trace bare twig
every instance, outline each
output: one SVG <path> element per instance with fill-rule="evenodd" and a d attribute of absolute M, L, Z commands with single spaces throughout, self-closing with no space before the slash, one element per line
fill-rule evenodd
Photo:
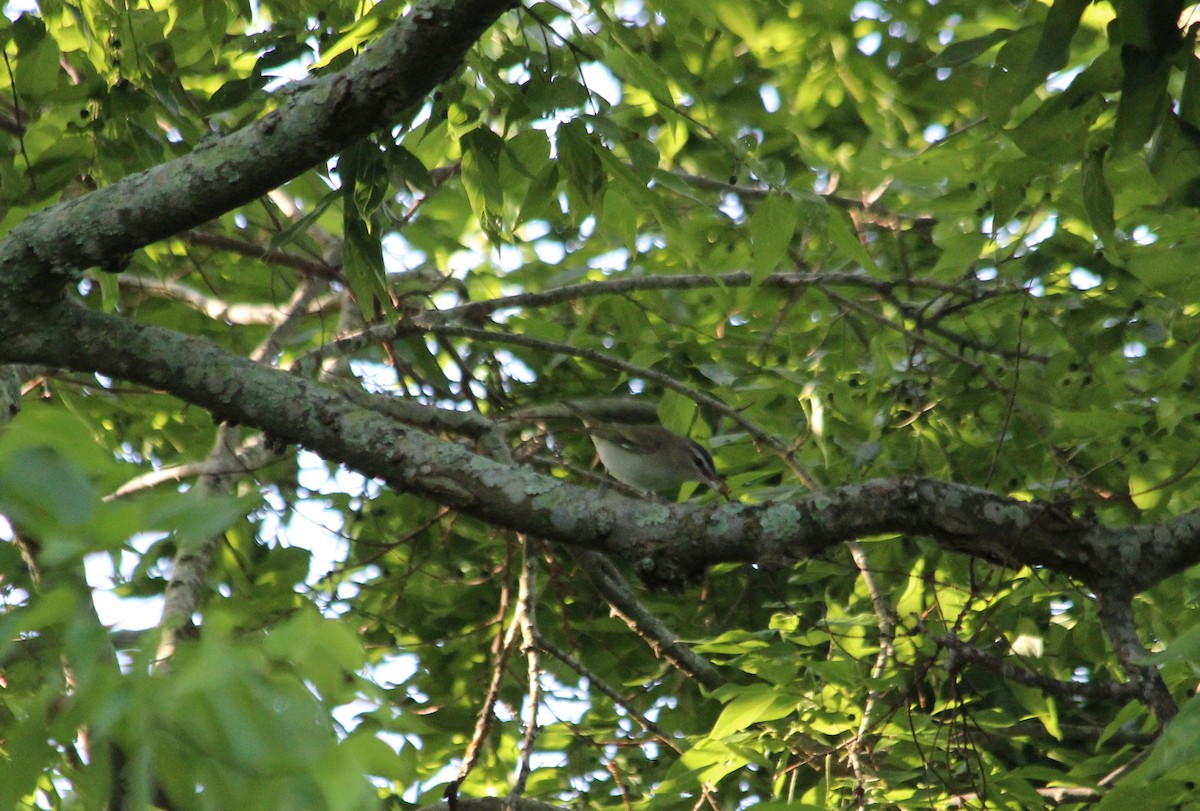
<path fill-rule="evenodd" d="M 179 301 L 213 319 L 241 325 L 277 325 L 294 316 L 295 309 L 268 304 L 231 303 L 221 298 L 207 295 L 196 289 L 177 282 L 138 275 L 126 272 L 117 277 L 121 287 L 131 291 L 142 292 Z M 324 312 L 337 305 L 341 297 L 327 296 L 310 301 L 304 314 Z"/>
<path fill-rule="evenodd" d="M 447 784 L 444 795 L 451 809 L 464 809 L 463 801 L 458 798 L 458 788 L 477 764 L 482 745 L 488 734 L 494 715 L 494 709 L 508 660 L 517 646 L 517 641 L 520 634 L 519 612 L 508 625 L 497 651 L 496 659 L 493 665 L 491 678 L 478 714 L 472 736 L 466 748 L 455 778 Z"/>
<path fill-rule="evenodd" d="M 874 685 L 894 656 L 895 622 L 893 614 L 885 596 L 878 587 L 864 549 L 856 540 L 847 543 L 853 560 L 867 588 L 877 620 L 879 632 L 879 651 L 872 669 L 870 683 Z M 859 806 L 864 808 L 866 778 L 859 753 L 874 720 L 874 711 L 880 696 L 880 691 L 873 686 L 868 692 L 858 730 L 846 749 L 847 756 L 858 785 L 857 795 L 860 799 Z"/>
<path fill-rule="evenodd" d="M 538 632 L 536 642 L 541 649 L 565 664 L 581 676 L 587 679 L 589 685 L 608 697 L 662 744 L 677 752 L 681 751 L 679 747 L 662 728 L 648 718 L 636 708 L 613 687 L 570 653 L 554 644 Z"/>
<path fill-rule="evenodd" d="M 542 702 L 541 679 L 542 674 L 538 654 L 536 622 L 536 591 L 537 557 L 531 538 L 523 537 L 523 560 L 520 577 L 515 620 L 521 631 L 521 649 L 526 658 L 528 684 L 527 703 L 524 734 L 521 745 L 519 762 L 512 788 L 506 800 L 505 808 L 513 808 L 513 802 L 523 794 L 531 769 L 530 763 L 539 729 L 538 714 Z"/>
<path fill-rule="evenodd" d="M 259 259 L 269 264 L 294 269 L 314 279 L 323 279 L 327 281 L 342 281 L 340 268 L 312 258 L 280 250 L 272 250 L 265 248 L 259 243 L 248 239 L 244 240 L 213 232 L 195 230 L 182 234 L 182 239 L 191 244 L 215 249 Z"/>
<path fill-rule="evenodd" d="M 103 500 L 114 500 L 144 490 L 151 489 L 165 483 L 178 482 L 195 477 L 218 477 L 240 475 L 257 470 L 275 461 L 279 455 L 267 450 L 261 442 L 261 437 L 250 437 L 235 451 L 231 465 L 221 467 L 220 462 L 230 460 L 214 460 L 212 453 L 204 460 L 170 466 L 148 472 L 128 480 Z"/>
<path fill-rule="evenodd" d="M 1090 680 L 1086 682 L 1063 681 L 1017 666 L 964 641 L 950 633 L 935 640 L 951 652 L 947 659 L 947 670 L 957 670 L 961 662 L 970 662 L 997 673 L 1007 680 L 1033 687 L 1049 694 L 1104 699 L 1128 699 L 1138 697 L 1141 692 L 1140 687 L 1132 682 L 1126 683 L 1107 680 Z"/>
<path fill-rule="evenodd" d="M 583 569 L 617 615 L 646 642 L 656 656 L 667 661 L 711 690 L 725 683 L 725 679 L 713 665 L 680 641 L 677 634 L 638 601 L 632 589 L 608 559 L 602 554 L 584 550 L 575 553 Z"/>
<path fill-rule="evenodd" d="M 844 272 L 772 272 L 757 282 L 752 272 L 743 270 L 717 274 L 684 274 L 664 276 L 633 276 L 574 284 L 539 292 L 525 293 L 473 302 L 439 311 L 422 313 L 418 320 L 445 322 L 452 320 L 462 323 L 478 322 L 499 311 L 515 308 L 538 308 L 600 296 L 617 296 L 636 292 L 749 287 L 755 285 L 768 289 L 792 290 L 817 286 L 828 287 L 851 287 L 889 294 L 898 289 L 927 290 L 943 294 L 952 294 L 971 300 L 979 299 L 984 292 L 1021 292 L 1024 288 L 997 281 L 948 282 L 914 277 L 905 279 L 885 280 L 858 271 Z"/>

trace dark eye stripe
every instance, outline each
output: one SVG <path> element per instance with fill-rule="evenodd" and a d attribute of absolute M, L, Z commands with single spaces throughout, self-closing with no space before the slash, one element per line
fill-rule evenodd
<path fill-rule="evenodd" d="M 714 461 L 709 453 L 704 447 L 689 439 L 688 446 L 692 454 L 697 467 L 710 477 L 717 478 Z"/>

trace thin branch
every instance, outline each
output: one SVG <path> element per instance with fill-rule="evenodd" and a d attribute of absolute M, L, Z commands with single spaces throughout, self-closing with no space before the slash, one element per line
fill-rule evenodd
<path fill-rule="evenodd" d="M 880 691 L 874 686 L 895 654 L 895 622 L 893 613 L 883 593 L 878 587 L 864 549 L 856 540 L 848 544 L 852 558 L 869 593 L 879 630 L 879 651 L 871 671 L 870 687 L 864 706 L 858 730 L 846 748 L 846 753 L 858 785 L 858 797 L 865 798 L 866 775 L 863 769 L 859 753 L 874 720 L 874 710 L 880 698 Z"/>
<path fill-rule="evenodd" d="M 1097 596 L 1100 622 L 1120 663 L 1133 682 L 1139 698 L 1153 713 L 1160 725 L 1165 726 L 1178 712 L 1178 706 L 1156 667 L 1145 662 L 1148 653 L 1138 638 L 1132 605 L 1132 591 L 1117 590 L 1112 592 L 1100 592 Z"/>
<path fill-rule="evenodd" d="M 962 640 L 952 633 L 938 637 L 935 641 L 944 646 L 951 652 L 946 658 L 946 670 L 957 671 L 963 662 L 970 662 L 997 673 L 1008 680 L 1036 688 L 1048 694 L 1099 699 L 1131 699 L 1141 696 L 1141 687 L 1131 682 L 1121 682 L 1094 679 L 1086 682 L 1063 681 L 1017 666 Z"/>
<path fill-rule="evenodd" d="M 519 626 L 522 640 L 521 650 L 526 658 L 528 686 L 525 729 L 520 748 L 520 758 L 513 785 L 505 804 L 509 808 L 524 792 L 527 780 L 531 772 L 531 760 L 539 730 L 538 715 L 542 700 L 541 678 L 542 673 L 538 654 L 536 620 L 536 594 L 537 554 L 531 546 L 534 542 L 526 536 L 523 540 L 523 559 L 520 576 L 515 620 Z"/>
<path fill-rule="evenodd" d="M 725 683 L 725 679 L 713 665 L 680 641 L 678 635 L 639 602 L 633 590 L 607 558 L 597 552 L 581 551 L 576 554 L 581 567 L 610 605 L 615 614 L 646 642 L 656 656 L 667 661 L 709 689 L 713 689 Z"/>
<path fill-rule="evenodd" d="M 279 325 L 297 312 L 294 307 L 263 304 L 232 303 L 224 299 L 207 295 L 189 286 L 177 282 L 149 277 L 131 273 L 123 273 L 118 278 L 119 285 L 126 290 L 177 300 L 213 319 L 239 325 Z M 326 312 L 338 304 L 339 296 L 325 296 L 311 300 L 305 310 L 305 315 Z"/>
<path fill-rule="evenodd" d="M 24 138 L 26 130 L 26 125 L 22 118 L 22 114 L 14 71 L 6 49 L 0 49 L 3 56 L 11 90 L 13 109 L 12 125 L 8 129 L 15 134 L 18 140 L 19 149 L 25 164 L 27 173 L 31 172 L 31 164 L 26 149 Z M 36 178 L 30 173 L 30 183 L 32 188 L 36 188 Z"/>
<path fill-rule="evenodd" d="M 443 794 L 452 810 L 465 808 L 458 798 L 458 789 L 477 763 L 483 742 L 487 737 L 494 715 L 494 709 L 508 660 L 517 646 L 517 641 L 520 634 L 520 619 L 515 615 L 505 632 L 497 651 L 490 681 L 477 716 L 475 726 L 454 779 L 448 783 Z"/>
<path fill-rule="evenodd" d="M 180 238 L 190 244 L 206 247 L 259 259 L 268 264 L 294 269 L 309 277 L 331 281 L 344 281 L 340 268 L 322 261 L 301 255 L 277 249 L 271 250 L 252 240 L 245 240 L 214 232 L 194 230 L 182 234 Z"/>
<path fill-rule="evenodd" d="M 758 442 L 770 448 L 778 454 L 802 483 L 811 489 L 817 489 L 814 478 L 795 460 L 795 449 L 765 430 L 719 399 L 695 387 L 681 382 L 672 376 L 612 356 L 598 350 L 535 338 L 519 334 L 452 325 L 436 325 L 428 328 L 429 332 L 520 346 L 554 354 L 565 354 L 591 361 L 625 373 L 632 376 L 654 381 L 666 388 L 684 395 L 699 405 L 728 417 Z"/>
<path fill-rule="evenodd" d="M 1035 793 L 1041 798 L 1050 803 L 1057 805 L 1080 805 L 1099 799 L 1103 796 L 1098 790 L 1085 787 L 1052 787 L 1034 789 Z M 988 799 L 985 794 L 977 793 L 971 793 L 954 796 L 945 801 L 945 806 L 938 806 L 946 809 L 983 808 L 989 807 Z"/>
<path fill-rule="evenodd" d="M 681 751 L 679 747 L 663 729 L 644 715 L 604 679 L 600 677 L 570 653 L 556 645 L 537 631 L 536 642 L 541 649 L 562 662 L 581 676 L 587 679 L 590 687 L 605 695 L 617 705 L 624 709 L 627 714 L 660 743 L 677 752 Z"/>
<path fill-rule="evenodd" d="M 948 282 L 930 279 L 910 278 L 891 280 L 877 278 L 860 271 L 840 272 L 775 272 L 758 281 L 750 271 L 732 271 L 718 274 L 687 274 L 656 276 L 633 276 L 574 284 L 538 292 L 518 294 L 473 302 L 442 310 L 422 313 L 417 319 L 420 325 L 431 322 L 446 323 L 453 319 L 463 323 L 479 322 L 497 312 L 514 308 L 538 308 L 600 296 L 618 296 L 637 292 L 758 287 L 787 290 L 818 286 L 831 287 L 850 287 L 892 294 L 897 289 L 927 290 L 943 294 L 952 294 L 973 300 L 981 297 L 982 292 L 1023 292 L 1022 287 L 997 281 Z"/>
<path fill-rule="evenodd" d="M 1000 458 L 1001 451 L 1006 440 L 1016 404 L 1016 400 L 1021 376 L 1021 363 L 1022 357 L 1021 348 L 1028 309 L 1022 306 L 1017 328 L 1016 343 L 1017 348 L 1013 368 L 1013 373 L 1008 400 L 1005 408 L 1003 421 L 999 430 L 996 444 L 984 482 L 984 486 L 989 486 Z"/>
<path fill-rule="evenodd" d="M 258 436 L 245 443 L 235 452 L 233 464 L 227 467 L 220 466 L 222 460 L 214 461 L 211 454 L 203 460 L 169 466 L 131 478 L 103 499 L 109 501 L 120 498 L 167 483 L 178 482 L 195 477 L 219 477 L 241 475 L 261 468 L 277 459 L 277 454 L 266 452 Z M 252 451 L 262 452 L 252 457 L 247 454 Z"/>

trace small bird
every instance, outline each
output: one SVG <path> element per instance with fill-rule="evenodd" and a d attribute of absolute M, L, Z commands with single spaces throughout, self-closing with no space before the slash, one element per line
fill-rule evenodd
<path fill-rule="evenodd" d="M 728 500 L 729 488 L 717 472 L 712 457 L 704 447 L 689 438 L 678 435 L 661 426 L 620 424 L 597 422 L 571 403 L 563 402 L 564 406 L 581 419 L 607 471 L 614 479 L 639 490 L 653 492 L 676 489 L 686 481 L 701 481 Z"/>

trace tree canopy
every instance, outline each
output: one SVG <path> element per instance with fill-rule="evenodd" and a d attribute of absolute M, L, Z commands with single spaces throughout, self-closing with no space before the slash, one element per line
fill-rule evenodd
<path fill-rule="evenodd" d="M 0 807 L 59 809 L 461 808 L 582 809 L 1196 807 L 1200 648 L 1200 318 L 1193 250 L 1200 248 L 1200 9 L 1170 0 L 951 3 L 887 0 L 564 3 L 500 0 L 29 1 L 6 6 L 0 91 L 0 414 L 0 515 Z M 658 422 L 709 447 L 733 498 L 689 485 L 671 500 L 604 486 L 580 422 L 564 402 L 618 423 Z"/>

